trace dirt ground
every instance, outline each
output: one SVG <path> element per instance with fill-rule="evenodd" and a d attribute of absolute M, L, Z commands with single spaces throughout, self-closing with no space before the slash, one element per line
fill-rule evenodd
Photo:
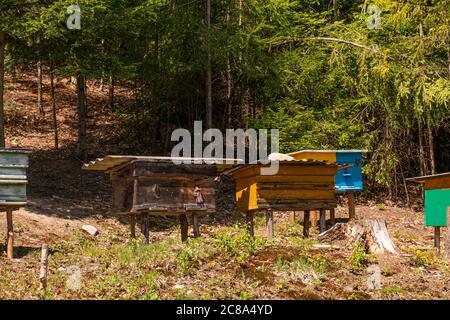
<path fill-rule="evenodd" d="M 151 218 L 151 243 L 146 247 L 140 234 L 137 240 L 129 239 L 127 219 L 111 214 L 111 190 L 108 178 L 101 174 L 81 171 L 82 162 L 75 156 L 76 136 L 77 131 L 74 85 L 64 78 L 58 79 L 57 91 L 60 150 L 53 150 L 48 78 L 44 82 L 45 116 L 39 115 L 36 100 L 35 76 L 27 76 L 20 82 L 8 78 L 6 94 L 7 147 L 33 148 L 30 159 L 28 193 L 28 206 L 13 213 L 15 233 L 15 259 L 11 261 L 6 259 L 4 242 L 0 243 L 0 299 L 294 299 L 450 299 L 450 270 L 447 260 L 433 249 L 433 230 L 423 226 L 423 214 L 420 207 L 404 208 L 392 201 L 358 199 L 357 219 L 382 219 L 386 221 L 389 234 L 397 249 L 397 254 L 370 255 L 345 242 L 323 243 L 316 242 L 317 228 L 312 229 L 311 239 L 302 239 L 301 216 L 296 223 L 289 222 L 289 213 L 275 213 L 275 238 L 270 241 L 264 240 L 264 217 L 256 218 L 256 239 L 249 238 L 246 234 L 242 216 L 233 211 L 232 194 L 229 190 L 220 195 L 223 206 L 217 215 L 202 219 L 201 238 L 190 238 L 187 244 L 180 243 L 178 222 L 169 218 Z M 119 117 L 114 117 L 107 106 L 107 88 L 100 89 L 98 83 L 88 82 L 89 105 L 88 140 L 90 159 L 108 154 L 124 154 L 133 149 Z M 39 271 L 40 249 L 41 243 L 48 243 L 50 248 L 49 284 L 44 297 L 39 292 Z M 81 284 L 77 289 L 68 285 L 73 265 L 80 270 Z M 368 285 L 370 267 L 379 270 L 379 286 L 373 288 Z M 338 222 L 347 222 L 346 200 L 341 199 L 337 212 Z M 79 230 L 85 223 L 95 226 L 101 231 L 95 238 Z M 5 214 L 0 212 L 0 239 L 6 239 L 6 227 Z M 124 104 L 129 97 L 126 90 L 119 87 L 117 91 L 117 101 Z M 148 151 L 140 149 L 141 154 Z"/>

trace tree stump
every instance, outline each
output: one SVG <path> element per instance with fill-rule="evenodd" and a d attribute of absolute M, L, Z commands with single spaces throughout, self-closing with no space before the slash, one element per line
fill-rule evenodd
<path fill-rule="evenodd" d="M 346 224 L 338 223 L 328 230 L 320 234 L 317 238 L 321 241 L 326 241 L 347 240 L 347 244 L 360 243 L 371 253 L 382 253 L 387 252 L 392 253 L 396 253 L 395 245 L 390 238 L 387 229 L 385 220 L 360 220 L 358 221 L 354 221 Z"/>

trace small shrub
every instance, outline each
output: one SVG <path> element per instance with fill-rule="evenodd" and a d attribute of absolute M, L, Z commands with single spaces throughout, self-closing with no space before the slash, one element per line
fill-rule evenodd
<path fill-rule="evenodd" d="M 367 254 L 365 247 L 360 243 L 358 241 L 355 245 L 350 257 L 350 263 L 353 268 L 359 270 L 369 265 L 370 260 L 370 256 L 371 255 Z"/>

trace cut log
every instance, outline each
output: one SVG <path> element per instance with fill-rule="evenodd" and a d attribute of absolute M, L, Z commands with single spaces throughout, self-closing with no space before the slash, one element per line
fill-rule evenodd
<path fill-rule="evenodd" d="M 390 238 L 387 229 L 385 220 L 361 220 L 348 223 L 349 224 L 338 223 L 328 230 L 318 235 L 318 239 L 321 241 L 326 241 L 347 240 L 348 245 L 358 242 L 362 244 L 371 253 L 383 253 L 386 251 L 390 253 L 396 253 L 395 245 Z"/>

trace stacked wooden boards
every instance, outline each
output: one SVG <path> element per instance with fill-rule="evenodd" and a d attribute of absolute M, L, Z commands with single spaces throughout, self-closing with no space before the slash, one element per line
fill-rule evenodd
<path fill-rule="evenodd" d="M 320 210 L 320 231 L 326 231 L 325 211 L 333 209 L 337 206 L 335 194 L 335 177 L 338 170 L 346 167 L 325 161 L 313 160 L 278 161 L 279 168 L 277 173 L 273 175 L 261 175 L 262 164 L 249 164 L 233 168 L 225 172 L 236 179 L 236 200 L 238 210 L 247 214 L 249 231 L 253 236 L 253 213 L 262 211 L 266 212 L 267 234 L 270 239 L 273 235 L 273 211 L 304 211 L 305 217 L 304 234 L 308 236 L 310 210 Z"/>

